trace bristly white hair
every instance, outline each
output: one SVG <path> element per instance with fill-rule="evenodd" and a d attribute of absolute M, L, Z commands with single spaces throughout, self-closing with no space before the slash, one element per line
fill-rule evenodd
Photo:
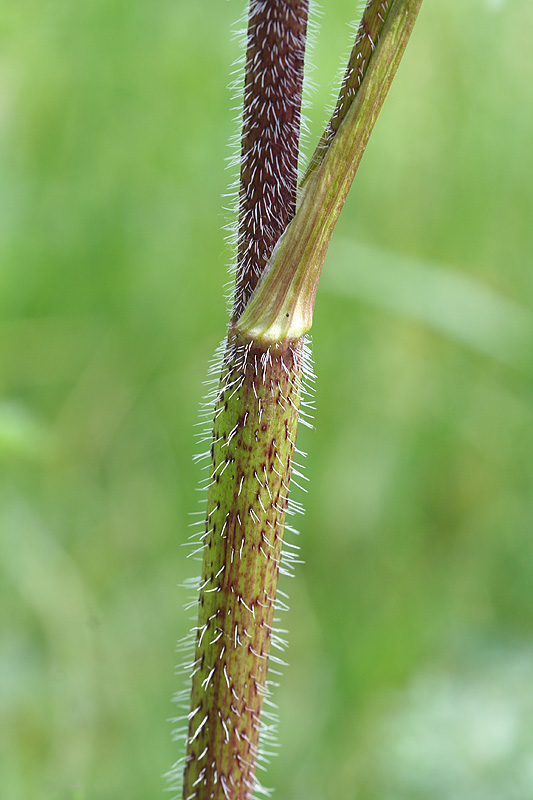
<path fill-rule="evenodd" d="M 173 697 L 179 713 L 171 721 L 175 726 L 172 735 L 173 741 L 179 742 L 183 753 L 167 773 L 168 790 L 175 793 L 174 800 L 181 800 L 188 728 L 188 724 L 191 717 L 190 704 L 192 678 L 199 665 L 195 662 L 195 649 L 198 630 L 196 612 L 202 577 L 195 577 L 187 580 L 182 587 L 191 593 L 185 608 L 192 611 L 191 630 L 176 646 L 181 659 L 177 672 L 184 685 Z M 264 770 L 276 752 L 278 719 L 272 695 L 278 685 L 273 676 L 280 676 L 279 668 L 287 665 L 277 654 L 284 651 L 287 645 L 285 629 L 279 627 L 279 612 L 288 610 L 288 596 L 278 587 L 275 601 L 277 613 L 271 639 L 272 651 L 269 656 L 268 677 L 262 690 L 264 706 L 261 715 L 261 727 L 257 759 L 257 770 Z M 198 439 L 201 444 L 201 451 L 194 459 L 196 464 L 203 464 L 202 469 L 210 468 L 210 445 L 212 441 L 212 426 L 218 398 L 227 387 L 219 384 L 228 345 L 225 339 L 219 346 L 210 362 L 206 381 L 207 393 L 201 404 Z M 312 400 L 315 379 L 309 339 L 302 342 L 302 358 L 301 397 L 299 419 L 301 423 L 311 427 L 309 410 L 313 408 Z M 203 496 L 200 501 L 202 509 L 192 514 L 196 518 L 191 524 L 192 532 L 185 546 L 191 547 L 190 557 L 201 563 L 209 530 L 206 525 L 207 485 L 199 488 Z M 302 562 L 298 554 L 298 545 L 291 539 L 299 533 L 292 525 L 286 523 L 280 570 L 281 578 L 292 577 L 295 564 Z M 303 505 L 294 496 L 294 489 L 305 491 L 298 480 L 291 479 L 291 492 L 286 515 L 303 514 Z M 263 787 L 256 777 L 252 793 L 258 796 L 270 796 L 271 790 Z M 300 480 L 305 480 L 303 473 L 303 463 L 293 463 L 293 474 Z M 230 357 L 238 360 L 244 355 L 234 351 Z M 305 453 L 295 447 L 295 454 L 304 459 Z M 209 484 L 212 477 L 210 473 L 203 483 Z"/>

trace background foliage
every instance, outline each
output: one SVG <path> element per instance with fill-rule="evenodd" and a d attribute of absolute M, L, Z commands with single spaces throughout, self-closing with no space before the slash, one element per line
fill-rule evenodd
<path fill-rule="evenodd" d="M 533 62 L 528 58 L 533 7 L 528 0 L 454 0 L 441 4 L 427 2 L 342 216 L 324 271 L 313 332 L 317 382 L 315 432 L 302 431 L 310 482 L 300 539 L 304 563 L 288 586 L 292 606 L 281 623 L 290 630 L 289 662 L 278 693 L 282 752 L 263 781 L 291 800 L 361 797 L 370 800 L 526 800 L 533 795 L 533 679 L 532 418 L 533 272 L 532 105 Z M 6 1 L 0 24 L 0 210 L 0 380 L 0 666 L 1 694 L 0 765 L 2 796 L 11 800 L 142 798 L 161 796 L 163 774 L 177 754 L 170 740 L 171 695 L 180 685 L 174 674 L 174 643 L 190 626 L 180 583 L 195 572 L 182 547 L 196 503 L 193 430 L 208 359 L 225 332 L 226 310 L 221 297 L 230 253 L 223 239 L 226 143 L 236 130 L 226 85 L 239 48 L 229 31 L 243 3 L 175 0 Z M 356 11 L 349 0 L 329 0 L 315 45 L 310 143 L 318 137 L 349 35 L 345 23 Z"/>

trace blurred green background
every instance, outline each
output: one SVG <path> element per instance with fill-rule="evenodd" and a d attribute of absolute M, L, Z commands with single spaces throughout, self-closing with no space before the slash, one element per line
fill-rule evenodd
<path fill-rule="evenodd" d="M 319 291 L 313 335 L 317 380 L 315 432 L 303 431 L 299 446 L 308 451 L 306 516 L 298 521 L 304 565 L 282 587 L 292 598 L 281 624 L 290 629 L 289 666 L 278 691 L 281 753 L 261 780 L 290 800 L 530 800 L 533 795 L 533 492 L 533 271 L 533 171 L 530 38 L 533 10 L 530 0 L 427 1 L 338 226 Z M 0 769 L 2 798 L 51 800 L 161 797 L 164 773 L 180 753 L 171 740 L 172 694 L 180 688 L 174 646 L 190 625 L 182 582 L 196 571 L 182 546 L 198 499 L 193 429 L 209 357 L 224 334 L 227 312 L 222 298 L 230 255 L 225 239 L 228 141 L 237 129 L 227 84 L 238 46 L 229 29 L 243 11 L 243 2 L 119 0 L 5 0 L 0 18 L 0 298 L 0 619 Z M 321 130 L 358 5 L 350 0 L 332 0 L 324 5 L 319 36 L 315 36 L 307 153 Z"/>

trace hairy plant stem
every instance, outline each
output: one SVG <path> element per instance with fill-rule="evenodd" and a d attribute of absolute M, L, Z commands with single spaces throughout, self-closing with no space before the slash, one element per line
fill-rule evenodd
<path fill-rule="evenodd" d="M 296 210 L 296 177 L 307 10 L 307 0 L 250 0 L 241 157 L 239 236 L 235 299 L 215 402 L 203 559 L 195 653 L 192 665 L 192 697 L 188 723 L 183 800 L 250 800 L 255 789 L 259 739 L 269 740 L 263 705 L 268 694 L 267 668 L 274 636 L 272 626 L 301 395 L 305 334 L 310 329 L 318 280 L 331 234 L 410 34 L 422 0 L 368 0 L 336 108 L 306 172 Z"/>
<path fill-rule="evenodd" d="M 260 343 L 248 342 L 230 334 L 225 356 L 220 390 L 216 405 L 212 453 L 213 483 L 209 490 L 207 517 L 207 539 L 199 602 L 198 643 L 194 670 L 188 754 L 184 797 L 245 799 L 253 794 L 262 708 L 267 688 L 267 668 L 272 635 L 273 618 L 301 390 L 302 342 L 286 342 L 266 348 Z"/>
<path fill-rule="evenodd" d="M 189 800 L 247 800 L 254 792 L 263 705 L 267 691 L 267 668 L 272 638 L 273 617 L 301 391 L 303 341 L 251 341 L 230 326 L 215 409 L 202 577 L 183 797 Z M 275 245 L 295 213 L 301 101 L 308 7 L 307 0 L 250 0 L 240 163 L 239 234 L 233 321 L 240 316 L 254 290 Z M 269 728 L 263 724 L 263 739 Z"/>
<path fill-rule="evenodd" d="M 253 292 L 276 243 L 295 213 L 302 91 L 308 10 L 308 0 L 251 0 L 248 24 L 240 163 L 238 250 L 233 316 L 234 320 L 241 314 Z"/>

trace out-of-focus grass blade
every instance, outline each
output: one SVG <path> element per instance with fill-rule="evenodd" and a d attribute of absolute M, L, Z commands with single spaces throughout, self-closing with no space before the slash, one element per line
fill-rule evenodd
<path fill-rule="evenodd" d="M 533 315 L 531 311 L 472 277 L 452 268 L 399 255 L 393 252 L 344 239 L 332 242 L 329 257 L 334 267 L 327 270 L 323 278 L 323 288 L 423 322 L 463 344 L 508 365 L 529 371 L 527 356 L 533 345 Z"/>
<path fill-rule="evenodd" d="M 0 459 L 16 457 L 39 458 L 47 453 L 52 443 L 49 432 L 31 412 L 29 408 L 17 403 L 2 402 L 0 406 Z"/>

